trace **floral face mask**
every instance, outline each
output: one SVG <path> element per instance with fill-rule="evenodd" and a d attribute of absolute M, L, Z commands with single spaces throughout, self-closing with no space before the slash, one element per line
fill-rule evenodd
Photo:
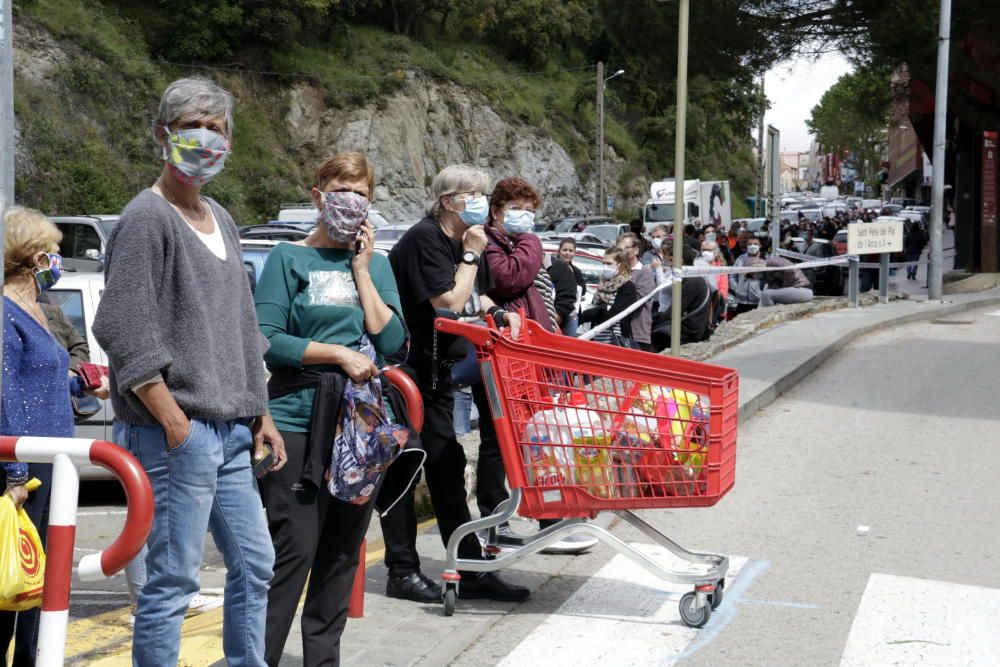
<path fill-rule="evenodd" d="M 341 243 L 349 243 L 355 241 L 368 214 L 370 203 L 369 199 L 354 192 L 347 191 L 343 192 L 322 192 L 322 202 L 319 212 L 318 222 L 322 224 L 333 241 Z"/>

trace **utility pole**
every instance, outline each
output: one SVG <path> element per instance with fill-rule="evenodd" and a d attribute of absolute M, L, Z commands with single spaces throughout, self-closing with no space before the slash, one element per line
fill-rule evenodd
<path fill-rule="evenodd" d="M 933 141 L 932 174 L 932 210 L 930 232 L 928 278 L 929 300 L 940 301 L 943 294 L 943 272 L 942 231 L 945 213 L 944 206 L 944 186 L 946 139 L 950 36 L 951 0 L 941 0 L 940 8 Z"/>
<path fill-rule="evenodd" d="M 603 101 L 604 67 L 603 62 L 597 62 L 596 84 L 597 88 L 596 97 L 596 151 L 597 171 L 596 202 L 595 213 L 602 216 L 605 212 L 604 205 L 603 142 L 603 118 L 604 114 Z"/>
<path fill-rule="evenodd" d="M 5 211 L 14 204 L 14 145 L 13 70 L 13 46 L 12 0 L 0 0 L 0 245 L 5 244 L 5 228 L 2 217 Z M 3 322 L 3 300 L 0 298 L 0 322 Z M 0 350 L 3 346 L 3 327 L 0 325 Z M 3 286 L 3 274 L 0 272 L 0 293 Z M 2 394 L 2 383 L 0 383 L 0 394 Z"/>
<path fill-rule="evenodd" d="M 672 269 L 679 271 L 682 266 L 683 232 L 686 219 L 686 204 L 684 198 L 687 84 L 689 15 L 689 0 L 679 0 L 678 64 L 675 142 L 675 173 L 673 247 Z M 672 286 L 671 323 L 671 355 L 679 356 L 681 343 L 682 291 L 681 281 L 675 279 Z"/>
<path fill-rule="evenodd" d="M 762 96 L 762 103 L 758 128 L 758 135 L 757 146 L 758 150 L 757 171 L 756 187 L 754 205 L 753 217 L 761 217 L 763 210 L 759 207 L 763 193 L 764 165 L 765 165 L 764 148 L 764 119 L 767 101 L 764 95 L 764 89 L 765 79 L 762 73 L 760 80 L 760 88 Z"/>

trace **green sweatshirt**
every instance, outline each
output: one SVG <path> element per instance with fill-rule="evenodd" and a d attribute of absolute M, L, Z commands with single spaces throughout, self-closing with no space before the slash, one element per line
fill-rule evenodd
<path fill-rule="evenodd" d="M 281 242 L 270 252 L 256 287 L 255 301 L 260 329 L 271 345 L 263 357 L 269 369 L 303 369 L 302 358 L 309 341 L 341 345 L 357 350 L 364 327 L 364 316 L 351 268 L 352 250 L 324 249 Z M 271 415 L 279 429 L 296 432 L 309 432 L 314 389 L 303 389 L 269 402 Z M 369 272 L 383 302 L 401 312 L 397 287 L 388 259 L 376 253 L 371 260 Z M 403 345 L 405 334 L 402 322 L 394 315 L 381 331 L 367 333 L 379 357 L 394 353 Z M 320 365 L 312 368 L 322 371 L 335 367 Z"/>

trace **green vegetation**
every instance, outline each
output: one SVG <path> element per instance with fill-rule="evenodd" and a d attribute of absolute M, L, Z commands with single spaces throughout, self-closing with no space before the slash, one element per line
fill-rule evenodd
<path fill-rule="evenodd" d="M 449 81 L 482 93 L 500 113 L 548 133 L 569 153 L 583 179 L 593 174 L 594 64 L 599 59 L 629 72 L 607 86 L 605 139 L 627 163 L 618 186 L 625 195 L 640 199 L 650 179 L 668 176 L 672 169 L 676 7 L 649 0 L 621 3 L 592 0 L 270 0 L 223 0 L 211 3 L 189 0 L 22 0 L 15 4 L 15 22 L 50 32 L 69 56 L 43 79 L 16 80 L 17 109 L 26 161 L 18 167 L 18 199 L 52 213 L 115 212 L 155 177 L 158 165 L 150 131 L 158 97 L 167 82 L 184 74 L 207 74 L 234 92 L 239 100 L 234 129 L 234 152 L 224 173 L 206 188 L 244 224 L 265 221 L 283 201 L 301 200 L 311 176 L 293 137 L 287 136 L 282 92 L 298 82 L 308 82 L 322 91 L 326 104 L 336 109 L 383 102 L 413 74 Z M 751 76 L 756 34 L 712 13 L 736 0 L 703 0 L 692 9 L 692 55 L 687 170 L 691 177 L 732 180 L 735 203 L 753 190 L 750 129 L 762 105 Z M 717 30 L 733 32 L 719 41 Z M 617 209 L 624 218 L 634 211 Z"/>
<path fill-rule="evenodd" d="M 860 69 L 850 74 L 843 75 L 822 97 L 819 104 L 812 109 L 807 125 L 812 133 L 816 135 L 818 143 L 833 152 L 840 154 L 854 153 L 860 173 L 861 180 L 872 181 L 880 166 L 881 147 L 886 141 L 885 129 L 890 119 L 890 108 L 892 93 L 889 70 Z"/>

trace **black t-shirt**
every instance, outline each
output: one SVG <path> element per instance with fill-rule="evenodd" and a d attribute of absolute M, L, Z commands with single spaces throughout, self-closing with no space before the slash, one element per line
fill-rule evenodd
<path fill-rule="evenodd" d="M 405 321 L 411 334 L 411 357 L 430 353 L 433 348 L 433 324 L 436 314 L 430 299 L 454 289 L 456 269 L 461 262 L 463 251 L 461 242 L 449 237 L 435 220 L 428 217 L 413 225 L 393 247 L 389 254 L 389 261 L 395 276 Z M 467 347 L 449 335 L 439 335 L 438 345 L 440 358 L 463 358 Z M 486 261 L 481 261 L 477 275 L 475 293 L 483 294 L 494 286 Z"/>

